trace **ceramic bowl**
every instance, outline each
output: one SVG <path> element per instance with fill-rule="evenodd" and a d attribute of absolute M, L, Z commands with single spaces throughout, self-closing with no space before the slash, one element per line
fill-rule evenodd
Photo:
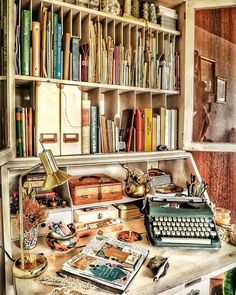
<path fill-rule="evenodd" d="M 67 251 L 74 248 L 75 247 L 77 243 L 79 238 L 77 235 L 77 233 L 73 224 L 68 224 L 67 226 L 69 227 L 72 233 L 73 234 L 63 237 L 58 237 L 54 235 L 54 232 L 50 231 L 47 236 L 46 239 L 48 245 L 53 249 L 59 251 Z"/>

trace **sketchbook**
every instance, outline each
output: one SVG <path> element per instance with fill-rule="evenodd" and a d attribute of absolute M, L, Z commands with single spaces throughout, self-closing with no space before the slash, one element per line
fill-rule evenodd
<path fill-rule="evenodd" d="M 131 281 L 139 270 L 147 256 L 149 251 L 147 249 L 114 239 L 99 235 L 96 235 L 92 241 L 78 254 L 63 264 L 62 270 L 78 276 L 82 279 L 86 279 L 92 281 L 96 284 L 112 291 L 116 291 L 116 293 L 123 293 L 126 289 Z"/>

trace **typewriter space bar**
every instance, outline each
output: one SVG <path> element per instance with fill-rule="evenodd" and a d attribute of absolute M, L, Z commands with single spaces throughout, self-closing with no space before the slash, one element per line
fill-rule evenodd
<path fill-rule="evenodd" d="M 165 243 L 175 243 L 182 244 L 184 243 L 191 244 L 189 243 L 194 244 L 210 245 L 211 243 L 211 239 L 197 238 L 188 238 L 180 237 L 182 238 L 168 237 L 161 237 L 162 242 Z"/>

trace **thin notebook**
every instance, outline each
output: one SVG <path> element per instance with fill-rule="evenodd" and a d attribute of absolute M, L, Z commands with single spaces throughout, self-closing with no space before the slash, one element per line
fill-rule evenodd
<path fill-rule="evenodd" d="M 123 293 L 126 289 L 131 281 L 139 270 L 147 256 L 149 251 L 147 249 L 114 239 L 99 235 L 96 235 L 90 243 L 78 254 L 63 264 L 62 270 L 78 276 L 82 279 L 90 280 L 104 289 L 108 289 L 117 293 Z"/>

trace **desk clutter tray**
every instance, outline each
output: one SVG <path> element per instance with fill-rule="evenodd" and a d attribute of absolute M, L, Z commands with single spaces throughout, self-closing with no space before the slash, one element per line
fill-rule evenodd
<path fill-rule="evenodd" d="M 104 174 L 95 174 L 97 175 L 79 176 L 73 176 L 69 182 L 69 185 L 73 203 L 75 205 L 79 205 L 96 203 L 101 202 L 117 200 L 122 198 L 123 194 L 123 186 L 122 182 Z"/>

